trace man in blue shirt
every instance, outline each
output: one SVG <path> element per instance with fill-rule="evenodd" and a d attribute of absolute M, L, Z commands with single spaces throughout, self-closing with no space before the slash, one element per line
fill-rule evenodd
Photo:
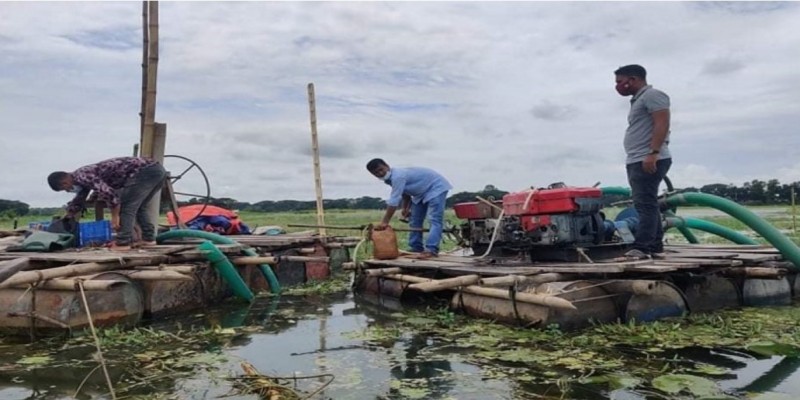
<path fill-rule="evenodd" d="M 402 207 L 402 217 L 410 217 L 410 228 L 422 228 L 426 215 L 430 224 L 429 235 L 423 247 L 423 236 L 421 231 L 412 231 L 409 235 L 409 245 L 412 252 L 422 253 L 417 257 L 423 259 L 437 256 L 442 236 L 445 206 L 448 191 L 452 188 L 451 184 L 440 174 L 430 169 L 418 167 L 400 168 L 391 168 L 384 160 L 377 158 L 368 162 L 366 167 L 369 172 L 393 188 L 387 202 L 387 208 L 382 221 L 373 229 L 382 230 L 388 226 L 391 219 L 397 209 Z"/>

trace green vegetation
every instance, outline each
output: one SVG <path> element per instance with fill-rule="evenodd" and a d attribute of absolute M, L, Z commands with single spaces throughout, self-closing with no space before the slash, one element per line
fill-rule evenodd
<path fill-rule="evenodd" d="M 565 333 L 554 327 L 540 330 L 512 327 L 452 314 L 446 310 L 429 309 L 393 314 L 389 322 L 372 324 L 363 331 L 349 332 L 347 336 L 360 339 L 379 347 L 392 347 L 394 342 L 421 336 L 433 343 L 425 354 L 425 359 L 441 359 L 454 352 L 472 363 L 481 366 L 488 377 L 511 379 L 525 385 L 556 385 L 565 396 L 573 385 L 601 385 L 609 389 L 630 388 L 663 398 L 683 394 L 701 397 L 728 398 L 712 379 L 732 373 L 727 368 L 682 356 L 682 351 L 689 349 L 729 351 L 745 357 L 764 358 L 776 355 L 794 357 L 800 355 L 800 310 L 796 307 L 750 308 L 697 315 L 645 324 L 611 324 L 599 325 L 582 331 Z"/>

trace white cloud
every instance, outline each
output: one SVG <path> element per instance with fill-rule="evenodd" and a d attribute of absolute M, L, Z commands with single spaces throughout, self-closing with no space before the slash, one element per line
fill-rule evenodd
<path fill-rule="evenodd" d="M 798 5 L 793 3 L 445 2 L 426 3 L 184 2 L 161 2 L 160 7 L 160 45 L 157 120 L 168 123 L 168 152 L 195 159 L 209 175 L 213 194 L 248 201 L 267 199 L 310 199 L 314 198 L 306 84 L 315 82 L 325 197 L 385 196 L 387 189 L 366 172 L 363 165 L 372 157 L 382 157 L 394 165 L 423 165 L 442 171 L 459 191 L 479 189 L 490 183 L 508 191 L 560 181 L 576 185 L 625 185 L 622 141 L 628 102 L 613 92 L 613 69 L 632 62 L 647 66 L 651 83 L 667 92 L 672 100 L 673 182 L 680 187 L 719 182 L 740 184 L 751 179 L 800 180 L 798 163 L 800 104 Z M 51 192 L 44 181 L 47 173 L 129 153 L 138 136 L 141 83 L 141 3 L 1 3 L 0 46 L 0 156 L 6 169 L 0 176 L 0 198 L 18 199 L 39 207 L 65 203 L 64 194 Z"/>

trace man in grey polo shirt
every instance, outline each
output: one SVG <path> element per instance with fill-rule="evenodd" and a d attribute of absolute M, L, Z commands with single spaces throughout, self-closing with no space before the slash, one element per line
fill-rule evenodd
<path fill-rule="evenodd" d="M 647 84 L 645 67 L 633 64 L 621 67 L 615 71 L 616 91 L 622 96 L 632 96 L 628 119 L 629 125 L 624 136 L 624 147 L 627 155 L 626 166 L 628 180 L 631 188 L 634 205 L 640 220 L 636 233 L 633 249 L 625 255 L 632 259 L 645 259 L 663 252 L 663 231 L 658 201 L 658 188 L 670 168 L 672 161 L 668 146 L 670 122 L 670 99 L 665 93 Z"/>

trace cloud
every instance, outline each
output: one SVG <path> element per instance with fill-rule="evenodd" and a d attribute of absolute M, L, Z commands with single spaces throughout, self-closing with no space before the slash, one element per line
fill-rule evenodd
<path fill-rule="evenodd" d="M 531 110 L 531 114 L 538 119 L 549 120 L 561 120 L 575 116 L 576 108 L 569 105 L 558 105 L 546 100 L 544 100 L 533 106 Z"/>
<path fill-rule="evenodd" d="M 380 156 L 396 166 L 424 165 L 443 172 L 457 191 L 482 189 L 488 183 L 508 191 L 560 181 L 576 185 L 626 185 L 622 143 L 629 103 L 613 91 L 613 71 L 622 64 L 639 63 L 648 69 L 648 82 L 670 94 L 674 183 L 682 187 L 720 181 L 737 184 L 754 179 L 796 180 L 800 117 L 800 59 L 794 55 L 800 44 L 797 3 L 641 2 L 367 2 L 161 2 L 160 7 L 160 44 L 156 119 L 167 124 L 167 152 L 194 159 L 207 174 L 213 195 L 247 201 L 314 198 L 307 84 L 314 82 L 324 193 L 326 197 L 386 196 L 386 189 L 363 168 L 368 159 Z M 139 137 L 141 94 L 141 4 L 120 2 L 70 3 L 20 2 L 0 4 L 5 21 L 0 26 L 0 156 L 8 172 L 0 175 L 0 198 L 19 199 L 35 206 L 63 205 L 69 198 L 51 191 L 43 181 L 49 171 L 74 168 L 110 157 L 130 154 Z M 180 184 L 188 190 L 202 190 L 204 184 L 187 180 Z"/>
<path fill-rule="evenodd" d="M 709 60 L 703 67 L 702 73 L 709 75 L 720 75 L 733 73 L 745 68 L 744 63 L 738 60 L 720 57 L 712 60 Z"/>

